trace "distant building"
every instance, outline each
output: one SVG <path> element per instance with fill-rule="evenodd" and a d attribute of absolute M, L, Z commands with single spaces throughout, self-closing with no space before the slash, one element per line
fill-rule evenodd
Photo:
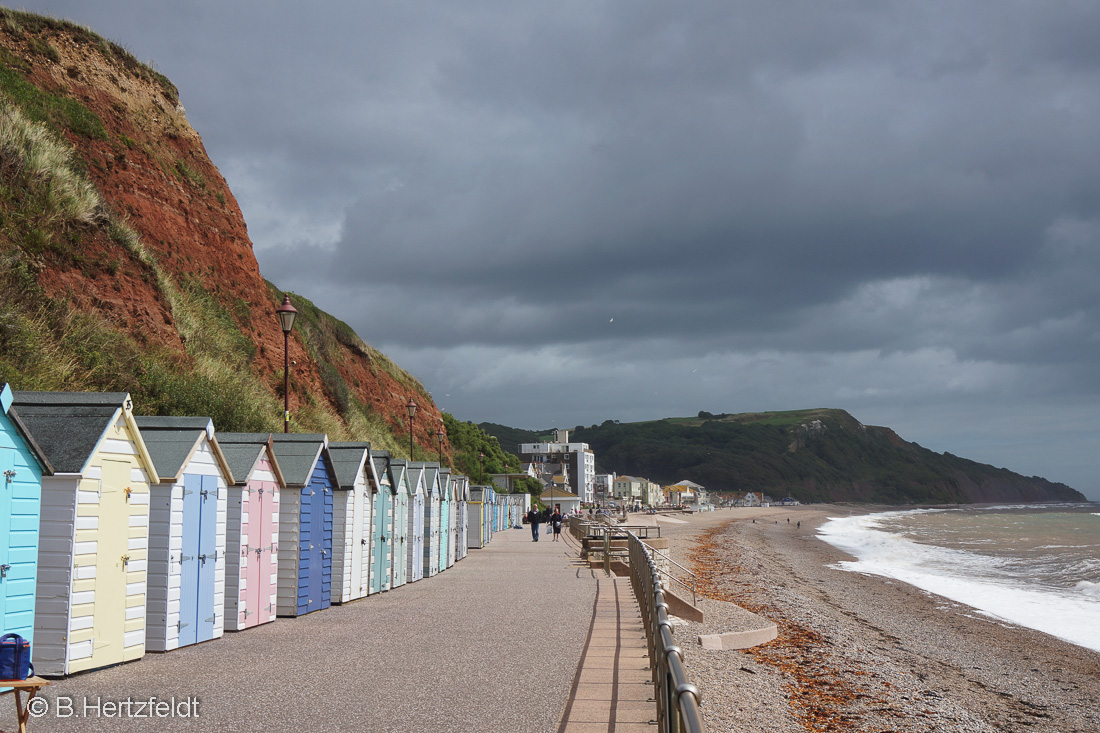
<path fill-rule="evenodd" d="M 612 484 L 618 474 L 613 473 L 608 474 L 597 474 L 594 479 L 595 495 L 595 501 L 602 504 L 606 504 L 612 498 Z"/>
<path fill-rule="evenodd" d="M 541 479 L 548 484 L 547 478 L 557 475 L 565 477 L 567 490 L 575 493 L 582 502 L 589 503 L 595 501 L 595 462 L 594 453 L 587 443 L 569 442 L 569 430 L 557 430 L 555 434 L 555 440 L 551 442 L 519 444 L 519 454 L 521 461 L 529 462 L 535 465 Z M 552 481 L 556 486 L 558 481 Z"/>
<path fill-rule="evenodd" d="M 644 478 L 629 476 L 621 476 L 615 478 L 612 484 L 612 499 L 627 506 L 656 506 L 662 503 L 663 496 L 659 485 Z"/>

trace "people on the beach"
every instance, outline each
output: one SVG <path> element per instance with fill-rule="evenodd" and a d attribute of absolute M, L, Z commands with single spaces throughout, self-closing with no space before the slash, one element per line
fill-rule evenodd
<path fill-rule="evenodd" d="M 562 524 L 564 519 L 560 511 L 560 505 L 555 505 L 554 513 L 551 515 L 550 520 L 551 526 L 553 530 L 553 541 L 558 541 L 560 536 Z"/>
<path fill-rule="evenodd" d="M 539 538 L 539 526 L 541 519 L 540 511 L 532 507 L 527 514 L 527 518 L 531 526 L 532 536 L 534 542 L 537 542 Z"/>

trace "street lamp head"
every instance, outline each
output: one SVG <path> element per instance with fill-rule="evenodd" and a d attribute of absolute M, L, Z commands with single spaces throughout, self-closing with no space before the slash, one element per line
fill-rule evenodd
<path fill-rule="evenodd" d="M 276 313 L 279 319 L 282 330 L 285 334 L 289 334 L 292 329 L 295 318 L 297 314 L 297 310 L 292 305 L 288 294 L 284 294 L 284 302 L 276 309 Z"/>
<path fill-rule="evenodd" d="M 411 420 L 415 415 L 417 409 L 417 405 L 411 397 L 410 397 L 406 406 L 408 416 Z"/>
<path fill-rule="evenodd" d="M 443 428 L 441 427 L 437 430 L 437 435 L 441 443 L 444 438 L 445 438 L 446 434 Z"/>

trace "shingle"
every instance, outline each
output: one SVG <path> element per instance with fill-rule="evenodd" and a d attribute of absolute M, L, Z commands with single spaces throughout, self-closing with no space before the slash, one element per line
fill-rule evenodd
<path fill-rule="evenodd" d="M 305 486 L 309 482 L 316 463 L 320 459 L 326 438 L 325 434 L 289 433 L 291 434 L 272 434 L 274 452 L 281 468 L 287 485 L 297 487 Z"/>
<path fill-rule="evenodd" d="M 337 442 L 329 444 L 329 453 L 334 471 L 341 486 L 346 489 L 353 488 L 360 468 L 370 453 L 370 442 Z"/>
<path fill-rule="evenodd" d="M 57 473 L 77 473 L 81 472 L 105 433 L 130 396 L 126 393 L 41 392 L 29 391 L 14 391 L 11 408 L 26 427 Z"/>
<path fill-rule="evenodd" d="M 135 419 L 157 472 L 162 479 L 178 479 L 186 461 L 198 443 L 207 435 L 212 425 L 210 418 L 200 417 L 174 417 L 142 416 Z"/>

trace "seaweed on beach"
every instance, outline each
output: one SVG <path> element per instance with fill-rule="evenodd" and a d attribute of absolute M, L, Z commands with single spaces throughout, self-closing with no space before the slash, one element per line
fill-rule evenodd
<path fill-rule="evenodd" d="M 862 718 L 852 707 L 857 700 L 868 700 L 873 703 L 886 703 L 858 688 L 851 678 L 867 675 L 863 669 L 839 669 L 830 651 L 831 643 L 820 634 L 802 625 L 782 618 L 774 607 L 759 603 L 753 596 L 754 586 L 742 568 L 730 564 L 720 551 L 724 543 L 720 537 L 728 527 L 719 526 L 703 532 L 690 554 L 694 572 L 699 576 L 699 592 L 707 598 L 730 602 L 774 621 L 778 628 L 778 637 L 772 642 L 745 650 L 757 663 L 770 666 L 790 678 L 786 690 L 793 717 L 808 731 L 815 733 L 832 733 L 852 729 Z"/>

